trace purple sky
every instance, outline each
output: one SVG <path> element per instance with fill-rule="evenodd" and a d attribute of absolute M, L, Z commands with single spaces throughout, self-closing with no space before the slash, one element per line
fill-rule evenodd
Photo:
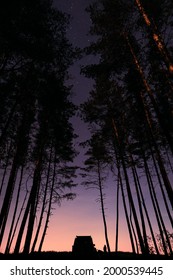
<path fill-rule="evenodd" d="M 83 185 L 82 186 L 80 176 L 77 181 L 78 187 L 74 190 L 77 194 L 77 198 L 73 201 L 67 202 L 62 202 L 62 207 L 56 207 L 52 216 L 44 246 L 44 250 L 68 251 L 70 250 L 76 235 L 91 235 L 96 246 L 96 248 L 102 250 L 105 243 L 103 223 L 101 213 L 100 204 L 96 201 L 98 197 L 98 190 L 86 190 Z M 63 11 L 68 13 L 72 16 L 71 23 L 67 32 L 69 39 L 74 45 L 82 48 L 87 46 L 93 38 L 89 35 L 90 21 L 89 15 L 85 12 L 85 8 L 94 0 L 73 0 L 75 1 L 66 0 L 62 1 L 54 0 L 56 7 Z M 80 75 L 80 66 L 90 64 L 98 61 L 97 57 L 88 56 L 75 63 L 70 69 L 70 76 L 72 77 L 69 84 L 73 84 L 73 102 L 78 105 L 86 100 L 92 87 L 92 81 Z M 114 250 L 115 246 L 115 220 L 116 212 L 115 208 L 116 194 L 116 182 L 110 178 L 106 182 L 105 186 L 106 200 L 105 198 L 106 213 L 111 250 Z M 131 249 L 127 232 L 127 228 L 124 215 L 124 211 L 120 211 L 120 231 L 119 250 L 130 251 Z M 79 142 L 86 140 L 89 136 L 86 124 L 83 123 L 78 117 L 74 117 L 72 121 L 74 126 L 75 132 L 80 136 L 75 142 L 76 149 L 79 150 L 78 146 Z M 81 151 L 75 162 L 77 164 L 81 166 L 84 159 L 84 151 Z M 146 191 L 146 199 L 150 208 L 150 197 Z M 155 224 L 155 219 L 153 218 L 152 223 Z"/>
<path fill-rule="evenodd" d="M 102 250 L 105 243 L 104 231 L 100 205 L 97 201 L 99 193 L 96 189 L 86 190 L 82 184 L 82 180 L 79 176 L 77 180 L 78 185 L 74 190 L 77 195 L 76 199 L 72 201 L 63 201 L 61 207 L 57 206 L 54 206 L 53 215 L 51 218 L 44 245 L 42 250 L 67 251 L 71 251 L 72 246 L 76 235 L 91 235 L 96 246 L 96 248 Z M 64 1 L 54 0 L 54 5 L 59 9 L 71 15 L 71 22 L 67 34 L 69 39 L 73 45 L 82 48 L 87 46 L 94 38 L 88 34 L 91 22 L 89 16 L 84 9 L 95 0 L 62 0 Z M 80 74 L 80 69 L 81 65 L 87 65 L 93 63 L 97 63 L 98 59 L 97 57 L 87 56 L 74 63 L 69 70 L 71 78 L 69 84 L 73 84 L 73 102 L 77 105 L 79 105 L 87 99 L 92 88 L 93 82 Z M 115 207 L 116 203 L 116 182 L 109 176 L 105 184 L 105 189 L 104 191 L 106 195 L 105 202 L 107 223 L 108 227 L 108 233 L 110 242 L 111 250 L 115 250 L 115 223 L 116 211 Z M 75 131 L 79 136 L 74 143 L 76 150 L 81 152 L 75 160 L 74 164 L 82 166 L 84 159 L 84 151 L 79 148 L 79 143 L 88 139 L 89 137 L 89 132 L 86 126 L 79 117 L 73 117 L 72 121 Z M 119 250 L 126 251 L 130 251 L 131 249 L 124 215 L 124 211 L 120 206 L 120 231 Z M 150 198 L 148 193 L 146 190 L 145 197 L 149 208 L 151 207 Z M 155 225 L 155 219 L 151 217 L 153 226 Z M 152 214 L 152 207 L 150 212 Z"/>
<path fill-rule="evenodd" d="M 98 197 L 98 190 L 86 190 L 82 184 L 80 178 L 77 180 L 78 186 L 75 190 L 77 193 L 77 197 L 74 201 L 68 202 L 63 202 L 61 207 L 56 209 L 52 218 L 51 221 L 45 246 L 47 248 L 50 246 L 51 234 L 53 239 L 54 234 L 61 237 L 65 235 L 66 244 L 60 244 L 57 240 L 57 247 L 53 250 L 70 250 L 74 239 L 76 235 L 92 235 L 97 248 L 102 250 L 105 243 L 103 226 L 100 205 L 96 200 Z M 68 0 L 62 1 L 54 0 L 56 7 L 65 12 L 71 15 L 71 23 L 67 32 L 69 40 L 76 46 L 83 48 L 90 44 L 90 40 L 95 39 L 89 35 L 90 24 L 91 24 L 89 16 L 84 9 L 94 0 L 76 0 L 72 1 Z M 79 74 L 81 65 L 85 65 L 99 61 L 96 57 L 87 56 L 75 63 L 70 69 L 70 76 L 73 78 L 68 82 L 73 84 L 73 101 L 77 106 L 86 100 L 92 87 L 92 81 Z M 114 210 L 115 200 L 113 183 L 109 181 L 109 194 L 106 195 L 106 213 L 108 221 L 108 228 L 110 232 L 112 250 L 114 250 L 115 223 L 114 218 L 115 208 Z M 74 117 L 72 121 L 76 132 L 79 136 L 75 143 L 76 149 L 79 150 L 78 146 L 79 142 L 86 140 L 89 136 L 87 125 L 82 122 L 78 117 Z M 75 162 L 76 164 L 81 166 L 84 159 L 84 151 L 81 151 Z M 57 222 L 56 230 L 55 228 L 56 220 Z"/>

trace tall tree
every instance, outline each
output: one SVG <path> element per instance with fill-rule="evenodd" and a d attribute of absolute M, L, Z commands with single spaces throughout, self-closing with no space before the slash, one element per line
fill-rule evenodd
<path fill-rule="evenodd" d="M 89 146 L 88 150 L 85 155 L 89 158 L 85 161 L 85 166 L 87 167 L 83 169 L 83 177 L 87 177 L 87 180 L 85 179 L 84 183 L 87 187 L 92 186 L 92 188 L 97 188 L 99 191 L 99 199 L 101 207 L 101 211 L 103 220 L 105 239 L 106 245 L 108 252 L 110 252 L 110 247 L 108 235 L 108 231 L 106 217 L 105 211 L 104 194 L 103 188 L 105 179 L 105 175 L 104 174 L 106 169 L 107 169 L 106 165 L 108 165 L 110 161 L 110 159 L 107 152 L 106 151 L 105 146 L 102 145 L 102 141 L 98 141 L 100 137 L 99 132 L 95 132 L 95 133 L 90 141 L 84 144 L 85 147 L 85 145 Z M 90 175 L 93 174 L 93 176 Z"/>
<path fill-rule="evenodd" d="M 64 161 L 68 162 L 72 160 L 75 154 L 72 141 L 75 136 L 73 132 L 73 128 L 69 120 L 75 111 L 75 107 L 70 100 L 71 88 L 66 85 L 66 81 L 68 78 L 68 68 L 76 57 L 76 51 L 69 42 L 66 36 L 66 30 L 70 17 L 55 9 L 51 0 L 21 1 L 15 3 L 9 0 L 4 3 L 0 12 L 0 21 L 1 25 L 0 30 L 1 43 L 0 48 L 0 84 L 2 107 L 0 125 L 0 148 L 3 156 L 1 160 L 5 163 L 4 177 L 6 174 L 6 165 L 9 165 L 11 169 L 7 186 L 3 177 L 2 186 L 2 197 L 3 201 L 0 214 L 0 224 L 1 226 L 0 237 L 1 242 L 9 221 L 9 210 L 13 211 L 13 200 L 16 194 L 17 180 L 21 168 L 23 168 L 25 174 L 23 179 L 27 180 L 27 175 L 32 169 L 31 178 L 31 185 L 25 210 L 23 214 L 20 218 L 20 226 L 18 229 L 18 235 L 16 239 L 15 252 L 19 252 L 22 240 L 24 240 L 24 252 L 29 253 L 35 225 L 35 218 L 39 208 L 38 205 L 41 201 L 42 193 L 47 189 L 41 187 L 44 181 L 43 175 L 49 161 L 50 150 L 52 149 L 54 156 L 58 157 L 59 162 Z M 14 211 L 15 213 L 17 208 L 17 204 L 21 202 L 23 194 L 22 195 L 20 188 Z M 11 226 L 10 234 L 7 246 L 8 251 L 9 244 L 16 214 L 15 214 Z M 3 149 L 8 145 L 5 143 L 11 143 L 10 149 Z"/>
<path fill-rule="evenodd" d="M 171 23 L 166 21 L 171 5 L 170 1 L 163 2 L 159 1 L 155 11 L 153 2 L 150 6 L 149 1 L 126 1 L 98 0 L 88 8 L 92 22 L 91 33 L 97 36 L 95 41 L 86 49 L 86 54 L 94 54 L 100 56 L 100 62 L 96 65 L 89 65 L 81 70 L 88 77 L 94 79 L 95 84 L 88 101 L 83 104 L 82 109 L 85 121 L 91 124 L 95 124 L 102 133 L 102 145 L 108 144 L 115 153 L 115 166 L 118 176 L 117 180 L 126 186 L 129 208 L 123 201 L 132 247 L 135 252 L 134 241 L 137 237 L 142 253 L 149 253 L 147 234 L 148 226 L 150 230 L 157 253 L 159 252 L 146 204 L 142 204 L 145 200 L 146 187 L 143 181 L 147 182 L 152 202 L 153 216 L 155 215 L 159 228 L 164 232 L 162 238 L 165 254 L 169 253 L 164 241 L 166 237 L 171 252 L 171 247 L 166 231 L 166 220 L 164 223 L 160 204 L 155 193 L 154 184 L 161 184 L 159 192 L 163 194 L 164 203 L 166 208 L 169 224 L 171 207 L 173 202 L 172 198 L 171 171 L 166 165 L 165 149 L 172 152 L 172 135 L 172 86 L 170 69 L 171 65 L 171 48 L 169 43 L 169 51 L 161 38 L 164 30 L 166 36 Z M 152 171 L 150 167 L 153 161 L 158 163 L 155 176 L 151 177 Z M 145 179 L 141 180 L 137 173 L 143 171 Z M 166 74 L 160 81 L 161 72 Z M 167 90 L 163 87 L 168 83 Z M 165 189 L 168 194 L 165 196 Z M 169 71 L 165 71 L 165 66 Z M 153 58 L 150 53 L 154 54 Z M 169 63 L 167 59 L 169 55 Z"/>

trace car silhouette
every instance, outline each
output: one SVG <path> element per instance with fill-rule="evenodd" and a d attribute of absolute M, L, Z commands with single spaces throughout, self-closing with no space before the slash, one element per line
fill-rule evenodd
<path fill-rule="evenodd" d="M 75 254 L 82 254 L 80 255 L 85 254 L 90 255 L 96 253 L 95 243 L 94 245 L 93 242 L 93 241 L 91 236 L 76 236 L 75 241 L 74 239 L 74 243 L 72 247 L 72 252 Z"/>

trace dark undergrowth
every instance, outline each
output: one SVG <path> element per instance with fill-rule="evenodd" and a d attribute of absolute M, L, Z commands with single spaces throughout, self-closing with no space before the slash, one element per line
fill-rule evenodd
<path fill-rule="evenodd" d="M 107 253 L 100 251 L 98 251 L 92 254 L 83 253 L 79 253 L 65 252 L 45 251 L 42 252 L 35 252 L 28 254 L 22 254 L 24 253 L 16 254 L 4 254 L 0 253 L 0 259 L 3 260 L 28 260 L 26 259 L 33 260 L 84 260 L 90 260 L 94 259 L 99 260 L 113 260 L 111 259 L 120 260 L 141 260 L 146 259 L 157 260 L 162 259 L 160 260 L 173 259 L 173 255 L 169 256 L 161 255 L 149 254 L 151 255 L 134 254 L 130 252 L 115 252 Z"/>

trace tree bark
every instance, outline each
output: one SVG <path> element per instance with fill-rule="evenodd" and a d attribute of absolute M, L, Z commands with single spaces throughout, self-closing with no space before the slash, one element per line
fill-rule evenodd
<path fill-rule="evenodd" d="M 44 196 L 43 199 L 41 212 L 39 222 L 35 236 L 32 246 L 31 252 L 33 252 L 35 248 L 37 242 L 41 227 L 44 213 L 45 209 L 47 203 L 46 202 L 47 195 L 49 182 L 50 176 L 51 165 L 52 153 L 52 145 L 51 147 L 50 156 L 48 166 L 48 171 L 47 175 L 46 184 L 44 192 Z"/>
<path fill-rule="evenodd" d="M 97 164 L 98 179 L 99 187 L 100 194 L 101 204 L 101 208 L 103 220 L 104 227 L 105 237 L 107 247 L 109 254 L 110 252 L 110 248 L 108 236 L 107 224 L 105 215 L 104 204 L 103 197 L 102 184 L 101 180 L 100 167 L 100 163 L 98 159 Z"/>
<path fill-rule="evenodd" d="M 20 193 L 21 189 L 22 182 L 24 169 L 24 166 L 21 167 L 21 172 L 20 177 L 18 190 L 16 200 L 15 206 L 12 219 L 10 230 L 8 236 L 8 238 L 5 251 L 6 254 L 9 253 L 9 246 L 11 238 L 14 225 L 17 211 L 19 200 Z"/>
<path fill-rule="evenodd" d="M 33 231 L 34 227 L 35 219 L 37 208 L 37 198 L 39 191 L 40 182 L 41 178 L 42 157 L 42 156 L 42 148 L 39 154 L 39 157 L 36 164 L 34 173 L 33 182 L 31 190 L 31 194 L 30 197 L 31 197 L 30 201 L 30 205 L 29 218 L 27 230 L 26 235 L 23 252 L 24 253 L 28 254 L 30 251 L 30 247 Z"/>
<path fill-rule="evenodd" d="M 46 234 L 49 222 L 49 220 L 51 213 L 52 200 L 53 196 L 54 186 L 55 182 L 56 168 L 56 155 L 55 153 L 54 164 L 54 168 L 53 173 L 52 184 L 50 192 L 50 195 L 48 208 L 47 215 L 46 219 L 45 224 L 42 235 L 39 246 L 38 251 L 41 252 L 44 241 Z"/>

